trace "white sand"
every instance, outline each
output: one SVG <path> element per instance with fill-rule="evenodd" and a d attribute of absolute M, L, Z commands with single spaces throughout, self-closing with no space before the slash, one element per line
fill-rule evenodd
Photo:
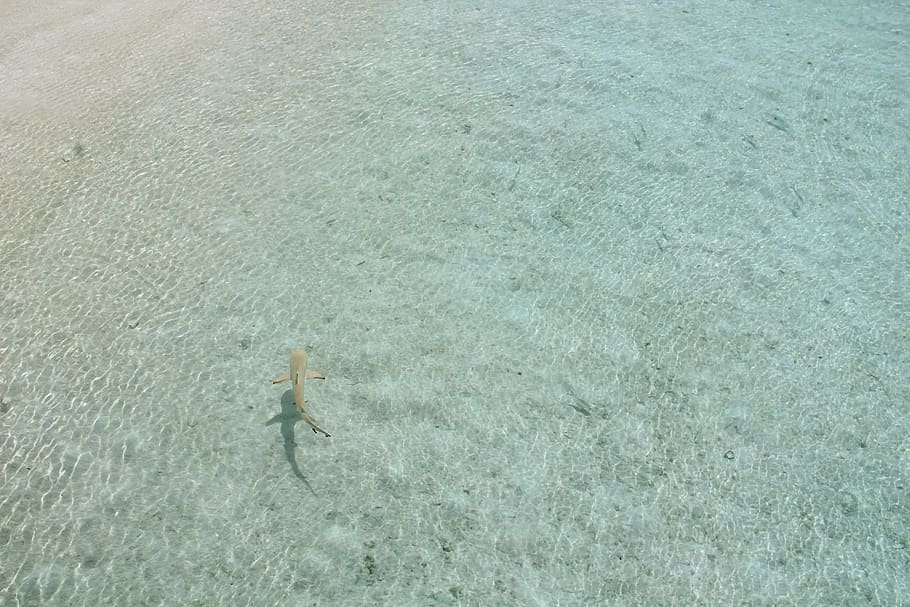
<path fill-rule="evenodd" d="M 86 0 L 43 9 L 7 2 L 0 29 L 0 605 L 902 605 L 908 597 L 908 311 L 907 176 L 910 172 L 908 12 L 889 4 L 843 3 L 813 10 L 746 2 L 594 3 L 409 3 L 135 3 Z M 328 380 L 307 384 L 308 409 L 333 437 L 315 436 L 297 419 L 290 392 L 270 384 L 300 345 Z"/>

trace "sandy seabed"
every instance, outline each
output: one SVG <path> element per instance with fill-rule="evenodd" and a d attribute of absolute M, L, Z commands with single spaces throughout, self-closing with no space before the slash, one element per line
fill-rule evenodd
<path fill-rule="evenodd" d="M 547 2 L 212 3 L 97 1 L 46 6 L 14 0 L 4 11 L 0 36 L 0 605 L 905 605 L 910 603 L 910 437 L 908 239 L 910 12 L 899 3 L 834 2 L 815 8 L 740 1 L 675 3 Z M 271 384 L 298 346 L 328 379 L 307 383 L 307 409 L 333 436 L 316 436 L 299 418 L 289 389 Z"/>

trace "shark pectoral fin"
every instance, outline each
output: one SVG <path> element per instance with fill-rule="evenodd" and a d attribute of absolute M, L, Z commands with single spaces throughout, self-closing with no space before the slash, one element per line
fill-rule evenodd
<path fill-rule="evenodd" d="M 281 383 L 289 380 L 290 376 L 289 372 L 285 372 L 277 377 L 273 380 L 272 381 L 273 384 L 277 383 Z"/>
<path fill-rule="evenodd" d="M 306 373 L 306 379 L 325 379 L 325 376 L 321 373 L 310 370 L 309 369 Z"/>

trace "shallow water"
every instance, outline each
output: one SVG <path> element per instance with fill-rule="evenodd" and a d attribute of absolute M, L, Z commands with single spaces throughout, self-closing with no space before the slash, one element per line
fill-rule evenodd
<path fill-rule="evenodd" d="M 783 8 L 745 2 L 639 5 L 592 3 L 445 3 L 163 4 L 127 9 L 116 2 L 88 2 L 47 11 L 14 4 L 0 32 L 0 307 L 0 605 L 288 605 L 903 604 L 910 592 L 907 576 L 908 393 L 907 105 L 906 10 L 892 5 Z M 332 438 L 315 435 L 299 420 L 287 385 L 271 385 L 297 346 L 328 379 L 306 383 L 308 410 Z"/>

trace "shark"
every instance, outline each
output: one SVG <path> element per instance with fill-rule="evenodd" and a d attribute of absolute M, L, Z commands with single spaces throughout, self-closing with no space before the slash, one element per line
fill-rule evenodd
<path fill-rule="evenodd" d="M 315 371 L 307 370 L 307 355 L 303 348 L 293 350 L 290 356 L 290 366 L 289 371 L 278 376 L 271 382 L 275 384 L 290 381 L 292 385 L 296 407 L 304 421 L 312 428 L 314 433 L 321 433 L 326 437 L 332 436 L 313 421 L 308 414 L 305 408 L 304 391 L 304 379 L 325 379 L 324 375 Z"/>

